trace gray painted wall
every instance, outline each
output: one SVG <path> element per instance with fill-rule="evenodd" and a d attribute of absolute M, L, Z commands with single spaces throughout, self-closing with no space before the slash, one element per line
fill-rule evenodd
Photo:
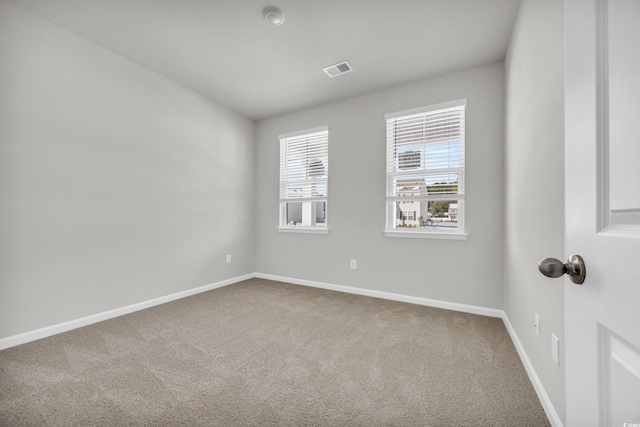
<path fill-rule="evenodd" d="M 503 202 L 504 66 L 498 63 L 261 121 L 257 125 L 257 132 L 256 233 L 256 271 L 263 273 L 494 308 L 502 308 Z M 469 234 L 468 240 L 460 241 L 385 237 L 385 143 L 386 125 L 383 115 L 387 113 L 444 102 L 462 98 L 468 98 L 466 121 L 466 227 Z M 279 134 L 315 127 L 329 125 L 329 184 L 328 215 L 329 235 L 278 233 Z M 350 270 L 349 259 L 358 260 L 358 270 Z"/>
<path fill-rule="evenodd" d="M 562 2 L 524 0 L 505 65 L 494 64 L 261 121 L 255 123 L 152 72 L 8 4 L 0 3 L 0 260 L 0 338 L 71 320 L 252 272 L 258 272 L 488 307 L 505 309 L 557 411 L 564 420 L 564 359 L 558 369 L 550 359 L 550 332 L 565 340 L 562 283 L 543 278 L 536 270 L 536 260 L 548 256 L 563 257 Z M 467 241 L 387 238 L 382 234 L 385 222 L 385 113 L 447 101 L 467 97 Z M 320 126 L 330 128 L 329 235 L 278 233 L 278 134 Z M 536 338 L 531 327 L 534 313 L 542 317 L 542 337 Z M 349 259 L 358 259 L 358 270 L 349 269 Z M 226 253 L 233 254 L 233 264 L 225 264 Z"/>
<path fill-rule="evenodd" d="M 523 0 L 506 60 L 505 209 L 505 255 L 504 308 L 541 381 L 561 419 L 565 420 L 565 375 L 563 349 L 564 337 L 564 290 L 562 279 L 547 279 L 537 271 L 537 262 L 544 257 L 564 258 L 564 197 L 563 32 L 563 2 L 556 0 Z M 555 366 L 551 358 L 551 332 L 560 338 L 560 367 Z M 535 313 L 541 316 L 540 338 L 533 333 L 533 322 Z"/>
<path fill-rule="evenodd" d="M 0 338 L 5 337 L 253 272 L 253 203 L 255 123 L 167 79 L 8 4 L 0 4 L 0 237 Z M 233 254 L 233 264 L 225 264 L 226 253 Z"/>

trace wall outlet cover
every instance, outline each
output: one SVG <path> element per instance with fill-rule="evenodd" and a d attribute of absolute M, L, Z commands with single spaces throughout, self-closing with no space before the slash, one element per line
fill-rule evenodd
<path fill-rule="evenodd" d="M 552 333 L 551 336 L 551 350 L 552 358 L 556 365 L 557 366 L 559 366 L 559 341 L 556 335 Z"/>

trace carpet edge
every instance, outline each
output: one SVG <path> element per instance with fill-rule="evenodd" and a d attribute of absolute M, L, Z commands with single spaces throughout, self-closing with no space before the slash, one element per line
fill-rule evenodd
<path fill-rule="evenodd" d="M 550 398 L 540 380 L 534 368 L 507 315 L 506 312 L 503 312 L 502 319 L 519 356 L 521 361 L 534 388 L 542 406 L 550 422 L 553 427 L 564 427 L 564 426 L 560 417 L 552 403 Z"/>
<path fill-rule="evenodd" d="M 432 307 L 439 308 L 491 317 L 502 318 L 504 314 L 502 310 L 484 307 L 451 302 L 388 292 L 326 283 L 308 280 L 268 274 L 259 273 L 255 273 L 253 277 L 257 278 L 282 282 L 299 285 L 330 290 L 347 293 L 378 298 Z"/>
<path fill-rule="evenodd" d="M 11 336 L 0 339 L 0 350 L 2 350 L 75 329 L 117 317 L 176 300 L 250 279 L 255 278 L 255 274 L 246 274 L 244 275 L 235 277 L 179 292 L 114 309 L 94 314 L 80 318 L 45 327 Z"/>

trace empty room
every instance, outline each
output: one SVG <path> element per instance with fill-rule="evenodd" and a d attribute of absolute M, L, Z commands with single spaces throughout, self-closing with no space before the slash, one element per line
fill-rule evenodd
<path fill-rule="evenodd" d="M 634 126 L 640 113 L 639 1 L 635 0 L 59 0 L 0 0 L 0 426 L 473 426 L 640 426 L 640 276 L 630 268 L 640 259 L 640 131 Z"/>

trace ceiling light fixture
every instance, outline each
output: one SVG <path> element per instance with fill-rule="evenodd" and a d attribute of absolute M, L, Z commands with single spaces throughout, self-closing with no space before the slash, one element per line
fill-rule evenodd
<path fill-rule="evenodd" d="M 285 19 L 285 15 L 279 8 L 273 7 L 267 7 L 263 10 L 262 15 L 265 19 L 267 23 L 273 26 L 278 26 L 284 23 Z"/>

